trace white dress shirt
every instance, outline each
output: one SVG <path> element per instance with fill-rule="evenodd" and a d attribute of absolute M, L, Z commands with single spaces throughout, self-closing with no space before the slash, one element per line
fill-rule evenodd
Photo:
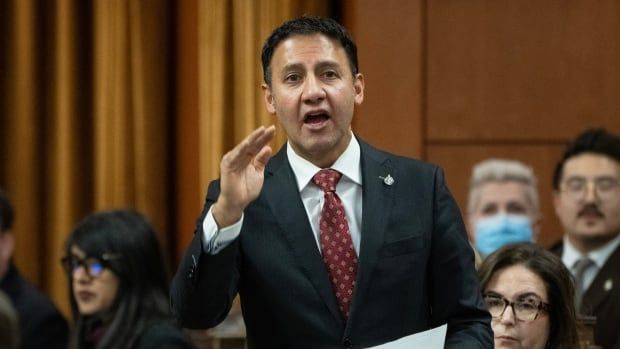
<path fill-rule="evenodd" d="M 583 254 L 574 247 L 566 236 L 564 238 L 564 244 L 562 256 L 562 260 L 564 264 L 571 272 L 575 277 L 575 265 L 580 258 L 588 257 L 595 263 L 584 271 L 583 280 L 583 287 L 584 293 L 590 286 L 598 273 L 612 253 L 613 253 L 620 243 L 620 234 L 618 236 L 600 248 L 589 252 L 587 254 Z"/>
<path fill-rule="evenodd" d="M 330 168 L 334 169 L 343 174 L 336 188 L 336 192 L 343 203 L 355 251 L 359 256 L 361 233 L 362 203 L 362 181 L 359 143 L 353 135 L 350 142 L 346 149 Z M 320 232 L 319 223 L 320 215 L 324 201 L 324 193 L 320 188 L 311 182 L 312 177 L 321 169 L 297 154 L 288 143 L 287 148 L 288 160 L 294 173 L 302 201 L 311 225 L 317 246 L 320 250 L 319 236 Z M 216 254 L 233 241 L 240 233 L 243 222 L 243 216 L 233 225 L 218 230 L 210 208 L 203 222 L 203 248 L 206 253 Z"/>

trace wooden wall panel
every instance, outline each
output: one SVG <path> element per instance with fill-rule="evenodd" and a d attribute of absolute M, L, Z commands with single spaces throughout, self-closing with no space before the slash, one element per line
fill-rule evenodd
<path fill-rule="evenodd" d="M 532 145 L 488 145 L 441 145 L 429 146 L 427 150 L 428 160 L 441 166 L 445 171 L 449 187 L 456 199 L 465 220 L 467 216 L 467 200 L 470 176 L 472 167 L 478 162 L 492 157 L 518 160 L 532 167 L 538 179 L 538 188 L 541 206 L 542 219 L 541 224 L 541 233 L 538 240 L 544 246 L 549 246 L 560 239 L 563 233 L 553 209 L 551 197 L 552 193 L 551 176 L 554 166 L 564 150 L 564 144 Z"/>
<path fill-rule="evenodd" d="M 344 1 L 343 15 L 343 23 L 351 32 L 358 46 L 358 55 L 360 70 L 365 75 L 365 99 L 362 105 L 357 111 L 353 121 L 353 128 L 356 133 L 371 143 L 398 154 L 418 157 L 422 156 L 423 136 L 423 112 L 424 104 L 422 72 L 424 62 L 422 49 L 423 41 L 423 0 L 403 1 L 394 0 L 378 1 L 363 0 L 356 1 Z"/>
<path fill-rule="evenodd" d="M 569 138 L 586 126 L 607 125 L 619 125 L 620 115 L 620 2 L 615 0 L 592 1 L 588 0 L 503 1 L 469 0 L 465 1 L 428 1 L 428 107 L 426 136 L 430 141 L 482 139 L 556 140 Z"/>

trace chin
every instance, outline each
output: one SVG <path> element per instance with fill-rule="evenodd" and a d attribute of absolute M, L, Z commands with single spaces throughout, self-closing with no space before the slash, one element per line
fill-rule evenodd
<path fill-rule="evenodd" d="M 90 306 L 79 306 L 78 304 L 78 309 L 80 313 L 80 314 L 88 316 L 88 315 L 92 315 L 98 313 L 99 310 L 98 307 Z"/>

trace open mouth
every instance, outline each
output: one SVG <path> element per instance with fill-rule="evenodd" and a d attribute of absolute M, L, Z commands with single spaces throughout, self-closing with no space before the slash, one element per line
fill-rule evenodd
<path fill-rule="evenodd" d="M 304 123 L 307 124 L 314 125 L 318 125 L 323 123 L 327 121 L 330 117 L 328 113 L 322 110 L 320 111 L 310 112 L 305 115 L 304 119 Z"/>

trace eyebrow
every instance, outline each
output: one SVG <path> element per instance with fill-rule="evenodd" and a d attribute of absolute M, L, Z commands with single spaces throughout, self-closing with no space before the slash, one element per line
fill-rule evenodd
<path fill-rule="evenodd" d="M 338 62 L 330 60 L 325 60 L 327 61 L 321 61 L 315 65 L 314 70 L 318 70 L 326 68 L 340 68 L 340 64 Z M 289 63 L 285 65 L 284 65 L 281 71 L 284 72 L 299 70 L 305 70 L 304 64 L 300 63 Z"/>
<path fill-rule="evenodd" d="M 571 175 L 573 176 L 568 176 L 565 181 L 584 180 L 582 181 L 589 180 L 591 179 L 584 176 L 578 175 Z M 616 179 L 616 177 L 612 175 L 606 174 L 598 176 L 596 176 L 591 180 L 593 180 L 612 179 Z"/>
<path fill-rule="evenodd" d="M 526 292 L 516 295 L 515 300 L 517 300 L 533 296 L 539 299 L 544 302 L 545 302 L 541 296 L 534 292 Z M 486 294 L 484 295 L 499 297 L 509 299 L 506 296 L 494 291 L 488 291 L 484 293 Z"/>

